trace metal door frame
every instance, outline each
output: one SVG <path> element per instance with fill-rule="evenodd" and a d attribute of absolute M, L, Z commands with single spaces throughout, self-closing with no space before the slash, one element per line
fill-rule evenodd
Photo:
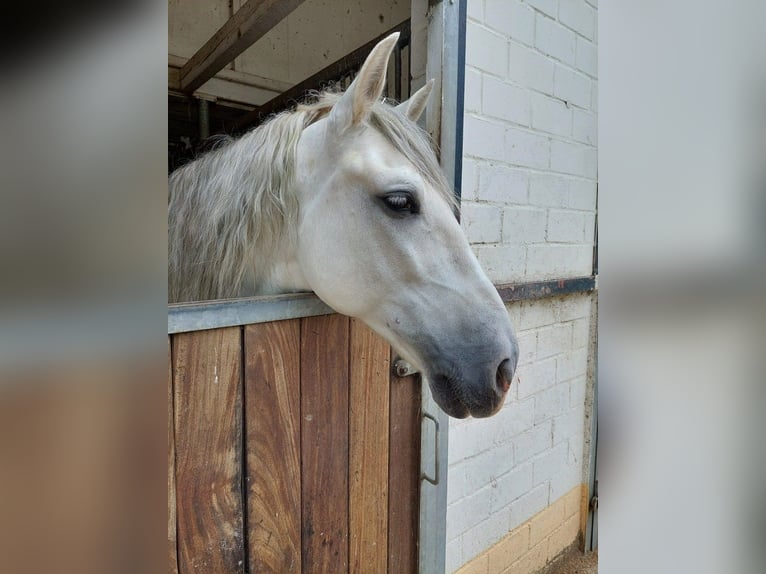
<path fill-rule="evenodd" d="M 426 128 L 439 145 L 441 165 L 459 200 L 462 174 L 463 126 L 465 55 L 466 0 L 428 0 L 428 11 L 426 77 L 436 79 L 426 117 Z M 432 397 L 426 380 L 422 390 L 421 471 L 423 478 L 421 482 L 419 540 L 419 574 L 444 574 L 446 566 L 446 531 L 449 418 L 436 404 Z M 413 11 L 425 4 L 413 0 Z"/>

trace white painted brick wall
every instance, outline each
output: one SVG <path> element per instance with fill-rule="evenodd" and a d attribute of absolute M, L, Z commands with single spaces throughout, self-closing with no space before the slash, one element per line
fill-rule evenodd
<path fill-rule="evenodd" d="M 591 275 L 597 189 L 597 0 L 468 0 L 462 210 L 462 224 L 484 269 L 495 283 L 564 278 Z M 520 349 L 519 366 L 506 405 L 490 419 L 451 420 L 449 446 L 447 572 L 453 572 L 585 480 L 583 461 L 587 368 L 590 325 L 590 295 L 573 296 L 512 304 L 507 308 L 517 331 Z"/>
<path fill-rule="evenodd" d="M 454 571 L 583 481 L 584 413 L 590 307 L 590 295 L 576 295 L 568 297 L 516 303 L 509 306 L 509 313 L 516 323 L 521 352 L 518 370 L 506 404 L 496 416 L 486 419 L 452 420 L 450 425 L 447 533 L 447 572 Z"/>
<path fill-rule="evenodd" d="M 463 225 L 476 248 L 479 260 L 495 283 L 590 275 L 595 222 L 597 162 L 596 137 L 597 10 L 593 3 L 582 0 L 468 0 L 464 141 Z M 492 217 L 477 206 L 487 205 L 501 213 L 499 231 L 497 217 Z"/>

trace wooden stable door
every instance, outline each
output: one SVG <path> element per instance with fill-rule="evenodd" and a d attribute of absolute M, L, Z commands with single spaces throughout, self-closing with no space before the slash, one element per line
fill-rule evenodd
<path fill-rule="evenodd" d="M 171 335 L 169 387 L 168 530 L 170 571 L 182 573 L 271 573 L 334 574 L 415 573 L 417 569 L 418 511 L 420 472 L 420 384 L 416 377 L 391 377 L 391 347 L 360 322 L 337 314 Z"/>

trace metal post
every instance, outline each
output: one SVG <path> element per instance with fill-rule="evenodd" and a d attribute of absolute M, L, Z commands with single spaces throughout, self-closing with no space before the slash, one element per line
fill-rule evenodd
<path fill-rule="evenodd" d="M 198 99 L 199 111 L 198 119 L 199 127 L 199 133 L 200 141 L 203 141 L 208 138 L 210 134 L 209 123 L 209 102 L 205 99 Z"/>
<path fill-rule="evenodd" d="M 426 128 L 440 147 L 440 161 L 448 180 L 456 190 L 460 185 L 462 160 L 462 131 L 466 0 L 429 0 L 429 13 L 426 78 L 435 78 L 435 87 L 426 114 Z M 449 418 L 436 404 L 424 379 L 422 394 L 423 411 L 433 423 L 434 431 L 422 430 L 421 445 L 421 472 L 438 477 L 434 482 L 421 481 L 420 517 L 419 574 L 443 574 L 446 569 L 446 530 Z"/>

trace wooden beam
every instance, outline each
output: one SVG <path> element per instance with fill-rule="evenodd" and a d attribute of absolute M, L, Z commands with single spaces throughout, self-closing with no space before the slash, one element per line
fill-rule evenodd
<path fill-rule="evenodd" d="M 327 83 L 336 80 L 344 74 L 361 66 L 366 58 L 375 46 L 383 39 L 395 32 L 400 32 L 399 46 L 408 45 L 410 36 L 410 20 L 408 19 L 366 43 L 352 52 L 332 63 L 318 72 L 257 108 L 241 117 L 234 125 L 234 130 L 243 130 L 261 121 L 272 113 L 281 111 L 294 102 L 300 101 L 308 90 L 314 90 Z"/>
<path fill-rule="evenodd" d="M 186 63 L 180 71 L 180 87 L 183 92 L 190 93 L 197 89 L 264 35 L 305 0 L 248 0 Z"/>

